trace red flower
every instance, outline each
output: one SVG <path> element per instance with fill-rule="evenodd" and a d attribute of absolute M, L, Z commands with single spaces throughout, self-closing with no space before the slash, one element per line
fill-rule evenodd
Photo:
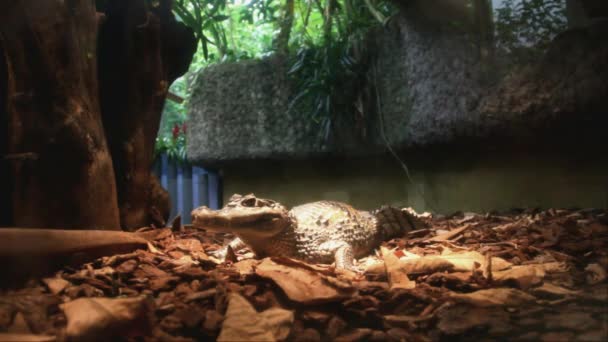
<path fill-rule="evenodd" d="M 180 132 L 180 128 L 178 124 L 175 124 L 172 130 L 173 139 L 177 139 L 179 136 Z"/>

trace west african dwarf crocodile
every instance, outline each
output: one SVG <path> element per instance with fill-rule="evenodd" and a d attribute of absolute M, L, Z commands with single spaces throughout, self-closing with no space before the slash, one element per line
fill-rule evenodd
<path fill-rule="evenodd" d="M 315 263 L 335 263 L 336 268 L 353 268 L 353 258 L 360 258 L 369 254 L 384 241 L 394 237 L 402 236 L 406 232 L 422 225 L 421 221 L 410 212 L 390 207 L 384 207 L 370 212 L 357 210 L 345 203 L 330 201 L 313 202 L 297 206 L 289 210 L 279 203 L 271 200 L 258 198 L 251 194 L 243 196 L 237 194 L 232 196 L 228 204 L 220 210 L 215 211 L 203 206 L 192 211 L 193 226 L 215 232 L 230 232 L 238 237 L 229 244 L 235 251 L 248 245 L 257 257 L 276 256 L 289 257 Z"/>

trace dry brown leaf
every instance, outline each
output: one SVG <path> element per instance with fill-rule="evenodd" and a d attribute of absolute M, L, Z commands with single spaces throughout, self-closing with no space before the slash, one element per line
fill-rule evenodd
<path fill-rule="evenodd" d="M 542 267 L 538 267 L 535 265 L 523 265 L 521 266 L 514 266 L 510 269 L 503 271 L 497 271 L 493 272 L 494 281 L 501 283 L 515 283 L 519 288 L 526 289 L 541 284 L 544 278 L 546 273 Z"/>
<path fill-rule="evenodd" d="M 54 277 L 56 278 L 44 278 L 43 281 L 47 287 L 50 291 L 52 293 L 56 295 L 61 293 L 64 289 L 71 285 L 72 284 L 68 281 L 64 279 L 59 277 Z"/>
<path fill-rule="evenodd" d="M 8 327 L 7 332 L 15 334 L 31 334 L 32 332 L 26 321 L 24 316 L 22 312 L 18 312 L 15 316 L 11 325 L 11 326 Z"/>
<path fill-rule="evenodd" d="M 185 252 L 199 251 L 204 251 L 204 250 L 201 243 L 198 239 L 179 239 L 174 242 L 173 247 L 181 250 Z"/>
<path fill-rule="evenodd" d="M 184 269 L 189 267 L 193 265 L 199 265 L 198 261 L 193 260 L 193 258 L 189 255 L 184 255 L 179 258 L 173 258 L 166 260 L 159 264 L 159 267 L 163 269 L 174 268 L 180 268 Z"/>
<path fill-rule="evenodd" d="M 399 288 L 408 289 L 412 289 L 416 287 L 416 282 L 409 279 L 406 269 L 397 256 L 391 251 L 385 248 L 381 249 L 384 260 L 384 263 L 389 282 L 390 288 L 392 289 Z"/>
<path fill-rule="evenodd" d="M 224 318 L 221 314 L 214 310 L 208 310 L 205 314 L 205 318 L 203 324 L 203 330 L 207 332 L 215 334 L 221 327 L 221 324 Z"/>
<path fill-rule="evenodd" d="M 578 296 L 581 293 L 578 291 L 574 291 L 549 283 L 545 282 L 542 286 L 532 289 L 532 293 L 540 297 L 548 297 L 546 296 L 554 297 Z"/>
<path fill-rule="evenodd" d="M 503 310 L 496 310 L 489 308 L 472 306 L 464 304 L 449 305 L 439 311 L 437 315 L 439 319 L 437 326 L 444 334 L 451 335 L 464 333 L 474 328 L 482 327 L 486 327 L 492 330 L 501 330 L 506 333 L 509 329 L 508 318 L 508 313 Z"/>
<path fill-rule="evenodd" d="M 167 277 L 169 276 L 169 274 L 155 266 L 147 264 L 140 264 L 138 268 L 133 272 L 134 277 L 141 278 Z"/>
<path fill-rule="evenodd" d="M 151 253 L 159 255 L 163 255 L 165 254 L 158 249 L 152 244 L 149 242 L 147 243 L 148 251 Z"/>
<path fill-rule="evenodd" d="M 150 241 L 155 241 L 165 239 L 173 235 L 173 234 L 170 228 L 165 228 L 161 229 L 154 229 L 141 232 L 139 232 L 133 233 L 136 235 Z"/>
<path fill-rule="evenodd" d="M 505 232 L 512 229 L 522 227 L 522 223 L 518 221 L 514 222 L 511 222 L 496 226 L 492 228 L 495 231 L 501 232 Z"/>
<path fill-rule="evenodd" d="M 385 315 L 383 317 L 385 322 L 388 326 L 395 327 L 410 328 L 417 323 L 426 321 L 433 318 L 433 315 L 420 316 L 416 315 Z"/>
<path fill-rule="evenodd" d="M 372 334 L 372 330 L 368 328 L 358 328 L 353 331 L 344 335 L 339 336 L 334 340 L 337 342 L 345 342 L 364 341 L 368 340 L 368 337 Z"/>
<path fill-rule="evenodd" d="M 296 263 L 292 265 L 288 266 L 280 264 L 270 259 L 264 259 L 256 268 L 256 274 L 264 278 L 270 279 L 276 283 L 285 293 L 290 300 L 304 304 L 316 304 L 337 301 L 348 297 L 354 292 L 354 288 L 335 278 L 326 276 L 307 268 L 301 267 Z"/>
<path fill-rule="evenodd" d="M 371 263 L 371 262 L 367 264 L 364 269 L 364 273 L 369 274 L 384 274 L 386 271 L 386 269 L 383 261 L 379 261 Z"/>
<path fill-rule="evenodd" d="M 193 301 L 202 300 L 214 297 L 217 292 L 218 291 L 214 288 L 210 288 L 212 289 L 204 290 L 206 291 L 195 292 L 188 295 L 184 298 L 184 302 L 188 303 L 189 302 Z"/>
<path fill-rule="evenodd" d="M 0 333 L 0 342 L 15 342 L 19 341 L 20 342 L 54 342 L 58 340 L 56 336 L 42 335 L 27 334 L 5 333 Z"/>
<path fill-rule="evenodd" d="M 606 270 L 600 265 L 596 263 L 592 263 L 594 264 L 590 264 L 585 268 L 586 276 L 587 274 L 586 279 L 588 284 L 593 285 L 598 284 L 606 280 L 607 276 Z"/>
<path fill-rule="evenodd" d="M 312 271 L 331 276 L 335 275 L 333 269 L 327 266 L 324 266 L 306 263 L 306 262 L 295 259 L 288 258 L 284 257 L 271 257 L 270 259 L 280 264 L 288 266 L 293 266 L 307 269 Z"/>
<path fill-rule="evenodd" d="M 126 274 L 131 273 L 137 268 L 138 264 L 137 260 L 134 259 L 130 259 L 123 262 L 116 267 L 116 271 L 121 274 Z"/>
<path fill-rule="evenodd" d="M 404 270 L 409 274 L 430 274 L 438 272 L 450 271 L 454 269 L 454 265 L 450 262 L 439 256 L 424 256 L 426 257 L 412 258 L 401 258 L 400 262 Z"/>
<path fill-rule="evenodd" d="M 246 275 L 255 273 L 255 267 L 259 262 L 258 260 L 252 259 L 246 259 L 248 260 L 243 260 L 235 263 L 231 266 L 233 267 L 242 275 Z"/>
<path fill-rule="evenodd" d="M 153 307 L 153 303 L 144 297 L 139 297 L 135 298 L 123 298 L 119 299 L 99 298 L 82 298 L 60 305 L 66 316 L 67 320 L 66 334 L 69 339 L 86 341 L 109 340 L 117 336 L 141 336 L 151 331 L 151 316 L 154 312 Z"/>
<path fill-rule="evenodd" d="M 449 240 L 455 237 L 473 226 L 472 224 L 467 224 L 463 226 L 455 229 L 453 229 L 445 233 L 440 234 L 436 236 L 426 240 L 426 242 L 440 242 Z"/>
<path fill-rule="evenodd" d="M 481 307 L 496 306 L 517 306 L 536 301 L 535 297 L 517 289 L 507 288 L 496 288 L 494 289 L 489 289 L 481 290 L 465 294 L 451 293 L 450 298 L 462 303 L 466 303 Z"/>
<path fill-rule="evenodd" d="M 529 265 L 531 266 L 538 267 L 542 268 L 545 272 L 550 273 L 561 273 L 568 272 L 569 268 L 568 264 L 564 262 L 548 262 L 550 263 L 546 263 L 535 265 L 536 264 Z"/>
<path fill-rule="evenodd" d="M 454 265 L 453 271 L 465 272 L 470 271 L 477 266 L 483 268 L 486 262 L 486 257 L 480 253 L 475 251 L 454 252 L 446 250 L 448 252 L 438 256 L 438 257 L 447 261 Z M 494 272 L 504 270 L 512 266 L 512 264 L 501 258 L 496 257 L 492 257 L 492 271 Z"/>
<path fill-rule="evenodd" d="M 272 308 L 262 312 L 258 313 L 250 303 L 245 298 L 235 293 L 229 295 L 229 303 L 218 341 L 278 341 L 285 340 L 290 333 L 294 320 L 294 315 L 292 311 L 287 310 L 280 308 Z"/>
<path fill-rule="evenodd" d="M 167 289 L 172 286 L 173 283 L 177 282 L 181 278 L 174 276 L 160 276 L 162 277 L 158 277 L 152 278 L 149 282 L 149 289 L 153 290 L 154 291 L 158 291 Z"/>

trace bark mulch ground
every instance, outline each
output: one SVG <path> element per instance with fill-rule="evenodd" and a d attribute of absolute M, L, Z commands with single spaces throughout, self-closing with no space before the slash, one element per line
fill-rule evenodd
<path fill-rule="evenodd" d="M 528 210 L 487 214 L 459 213 L 448 216 L 421 215 L 428 227 L 387 242 L 374 255 L 358 261 L 356 271 L 337 271 L 330 265 L 315 265 L 280 257 L 257 260 L 247 251 L 231 255 L 228 262 L 220 263 L 210 255 L 230 237 L 181 227 L 163 230 L 145 250 L 101 258 L 78 269 L 64 268 L 53 277 L 31 280 L 25 288 L 0 292 L 0 340 L 58 341 L 67 340 L 187 341 L 200 340 L 247 341 L 287 340 L 292 341 L 470 341 L 608 341 L 608 212 L 600 210 L 552 210 Z"/>

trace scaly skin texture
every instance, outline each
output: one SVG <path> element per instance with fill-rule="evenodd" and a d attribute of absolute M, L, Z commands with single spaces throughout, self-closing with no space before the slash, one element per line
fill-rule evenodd
<path fill-rule="evenodd" d="M 223 209 L 216 211 L 203 207 L 195 209 L 192 213 L 194 227 L 214 231 L 234 233 L 238 238 L 229 244 L 234 249 L 248 245 L 258 257 L 273 256 L 291 257 L 313 263 L 331 263 L 335 261 L 337 268 L 352 268 L 354 258 L 360 258 L 369 254 L 385 240 L 402 235 L 409 230 L 413 229 L 421 222 L 409 212 L 390 207 L 386 207 L 370 212 L 357 210 L 345 203 L 329 201 L 312 202 L 295 207 L 288 211 L 285 207 L 274 201 L 258 198 L 251 194 L 246 196 L 234 195 Z M 223 257 L 225 249 L 218 254 Z"/>

